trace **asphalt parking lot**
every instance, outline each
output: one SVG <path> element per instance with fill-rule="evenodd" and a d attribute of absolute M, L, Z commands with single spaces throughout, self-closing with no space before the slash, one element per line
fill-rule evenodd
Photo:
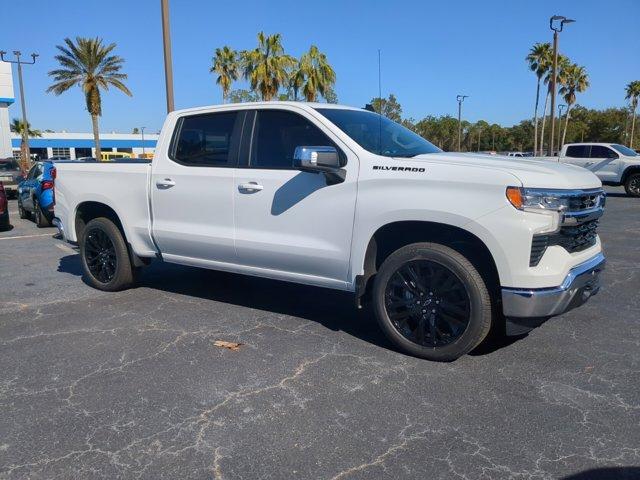
<path fill-rule="evenodd" d="M 9 202 L 14 229 L 0 233 L 0 478 L 166 478 L 239 479 L 504 478 L 535 479 L 640 478 L 640 333 L 638 289 L 640 282 L 640 200 L 625 197 L 619 189 L 609 189 L 608 207 L 600 229 L 608 261 L 603 290 L 583 307 L 551 320 L 524 338 L 491 344 L 451 364 L 431 363 L 395 352 L 366 313 L 355 311 L 350 294 L 172 265 L 154 264 L 144 272 L 139 288 L 111 295 L 91 289 L 81 281 L 79 258 L 74 249 L 52 238 L 55 229 L 37 229 L 32 222 L 18 219 L 15 201 Z M 237 352 L 213 345 L 216 340 L 242 343 Z"/>

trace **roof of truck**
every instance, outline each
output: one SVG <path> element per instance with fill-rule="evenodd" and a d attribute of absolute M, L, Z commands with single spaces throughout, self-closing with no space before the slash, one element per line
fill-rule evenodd
<path fill-rule="evenodd" d="M 261 101 L 257 102 L 248 102 L 236 103 L 218 104 L 195 107 L 178 110 L 171 112 L 180 114 L 220 108 L 239 107 L 263 107 L 267 106 L 271 107 L 286 106 L 300 107 L 304 108 L 307 107 L 315 109 L 324 108 L 337 109 L 364 110 L 361 108 L 337 104 L 314 102 L 292 101 Z"/>

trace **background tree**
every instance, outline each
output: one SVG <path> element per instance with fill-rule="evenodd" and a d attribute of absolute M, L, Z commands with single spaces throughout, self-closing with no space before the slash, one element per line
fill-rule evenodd
<path fill-rule="evenodd" d="M 60 53 L 55 57 L 61 68 L 48 72 L 49 76 L 53 78 L 54 82 L 46 91 L 59 95 L 76 86 L 81 88 L 85 97 L 86 107 L 91 116 L 96 154 L 96 159 L 101 160 L 101 154 L 98 119 L 102 112 L 101 90 L 108 90 L 111 85 L 129 96 L 133 96 L 123 82 L 128 76 L 121 72 L 124 59 L 112 54 L 117 44 L 113 43 L 105 46 L 100 38 L 90 38 L 76 37 L 75 42 L 68 38 L 64 39 L 65 46 L 58 45 L 56 47 Z"/>
<path fill-rule="evenodd" d="M 24 122 L 16 118 L 13 118 L 10 124 L 10 131 L 20 135 L 21 142 L 20 145 L 20 167 L 23 172 L 28 171 L 31 166 L 31 159 L 27 157 L 26 146 L 23 141 L 23 135 L 25 128 Z M 26 128 L 28 137 L 41 137 L 42 135 L 40 130 L 31 129 L 31 125 L 27 122 Z"/>
<path fill-rule="evenodd" d="M 307 53 L 303 54 L 299 63 L 301 67 L 300 70 L 304 78 L 304 82 L 302 86 L 302 90 L 305 100 L 309 102 L 316 102 L 319 94 L 324 96 L 328 89 L 334 85 L 336 80 L 336 73 L 328 62 L 325 54 L 321 52 L 315 45 L 312 45 Z"/>
<path fill-rule="evenodd" d="M 563 73 L 562 82 L 559 91 L 567 105 L 565 116 L 565 126 L 560 146 L 564 145 L 572 106 L 576 101 L 576 93 L 583 93 L 589 86 L 589 80 L 588 75 L 584 67 L 574 64 L 570 64 L 565 69 Z"/>
<path fill-rule="evenodd" d="M 258 91 L 262 99 L 268 101 L 276 97 L 280 88 L 288 83 L 290 71 L 296 66 L 296 59 L 285 54 L 280 33 L 267 36 L 262 31 L 257 34 L 258 45 L 255 49 L 241 52 L 240 56 L 244 77 L 249 81 L 252 90 Z"/>
<path fill-rule="evenodd" d="M 396 96 L 392 93 L 388 98 L 382 98 L 376 97 L 372 99 L 370 103 L 372 106 L 375 112 L 380 113 L 386 117 L 396 122 L 400 122 L 402 118 L 402 108 L 397 100 Z"/>
<path fill-rule="evenodd" d="M 546 74 L 543 82 L 547 85 L 547 93 L 545 99 L 542 124 L 540 135 L 539 148 L 539 155 L 543 157 L 544 153 L 545 126 L 547 114 L 547 106 L 551 93 L 551 81 L 553 74 L 551 67 Z M 555 82 L 556 82 L 556 86 L 563 83 L 563 77 L 567 67 L 571 64 L 567 56 L 559 54 L 558 58 Z"/>
<path fill-rule="evenodd" d="M 540 88 L 543 77 L 547 74 L 552 65 L 553 55 L 552 48 L 550 43 L 536 43 L 531 49 L 526 58 L 530 69 L 532 71 L 536 74 L 537 80 L 534 114 L 534 151 L 537 152 L 538 112 L 540 92 Z M 546 101 L 545 103 L 545 111 L 546 109 Z"/>
<path fill-rule="evenodd" d="M 237 57 L 237 52 L 229 47 L 227 46 L 215 49 L 215 54 L 212 60 L 212 66 L 210 70 L 211 73 L 217 73 L 218 75 L 216 82 L 222 89 L 223 103 L 226 103 L 233 82 L 237 80 L 239 76 L 240 70 Z"/>
<path fill-rule="evenodd" d="M 326 90 L 323 95 L 327 103 L 336 104 L 338 103 L 338 98 L 333 86 L 329 86 Z"/>
<path fill-rule="evenodd" d="M 132 134 L 139 134 L 140 132 L 140 131 L 138 127 L 134 127 L 132 130 Z"/>
<path fill-rule="evenodd" d="M 630 100 L 631 110 L 631 130 L 629 144 L 630 148 L 633 148 L 634 140 L 635 128 L 636 110 L 640 96 L 640 81 L 636 80 L 629 83 L 626 88 L 626 99 Z"/>
<path fill-rule="evenodd" d="M 256 102 L 260 100 L 259 96 L 256 92 L 243 89 L 238 89 L 236 90 L 232 90 L 229 94 L 229 101 L 232 103 L 239 103 Z"/>

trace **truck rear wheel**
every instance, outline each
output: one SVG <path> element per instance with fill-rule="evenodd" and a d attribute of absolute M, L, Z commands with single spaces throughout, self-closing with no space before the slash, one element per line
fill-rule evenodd
<path fill-rule="evenodd" d="M 392 254 L 384 261 L 375 278 L 373 289 L 373 306 L 378 322 L 386 336 L 397 346 L 409 354 L 435 361 L 452 361 L 469 352 L 481 343 L 488 333 L 492 322 L 492 311 L 491 298 L 484 280 L 477 270 L 463 255 L 444 245 L 432 243 L 417 243 L 403 247 Z"/>
<path fill-rule="evenodd" d="M 625 182 L 624 187 L 627 195 L 635 197 L 640 197 L 640 173 L 633 173 L 628 176 Z"/>
<path fill-rule="evenodd" d="M 87 223 L 82 233 L 79 244 L 82 266 L 85 280 L 96 289 L 107 291 L 116 291 L 128 288 L 134 283 L 134 275 L 135 271 L 131 262 L 125 240 L 121 232 L 111 219 L 103 217 L 93 219 Z"/>

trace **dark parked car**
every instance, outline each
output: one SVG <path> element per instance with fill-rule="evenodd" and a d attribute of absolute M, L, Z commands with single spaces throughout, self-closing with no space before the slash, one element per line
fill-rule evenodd
<path fill-rule="evenodd" d="M 50 226 L 54 216 L 55 195 L 54 192 L 54 182 L 56 174 L 56 170 L 53 162 L 48 160 L 36 162 L 30 170 L 26 178 L 18 187 L 18 207 L 20 218 L 27 218 L 32 215 L 38 227 L 46 227 Z"/>
<path fill-rule="evenodd" d="M 21 170 L 18 161 L 13 158 L 6 158 L 4 159 L 0 159 L 0 180 L 4 185 L 5 192 L 8 198 L 15 198 L 17 195 L 17 186 L 24 178 Z"/>
<path fill-rule="evenodd" d="M 0 182 L 0 230 L 4 230 L 10 228 L 9 218 L 8 205 L 6 193 L 2 182 Z"/>

